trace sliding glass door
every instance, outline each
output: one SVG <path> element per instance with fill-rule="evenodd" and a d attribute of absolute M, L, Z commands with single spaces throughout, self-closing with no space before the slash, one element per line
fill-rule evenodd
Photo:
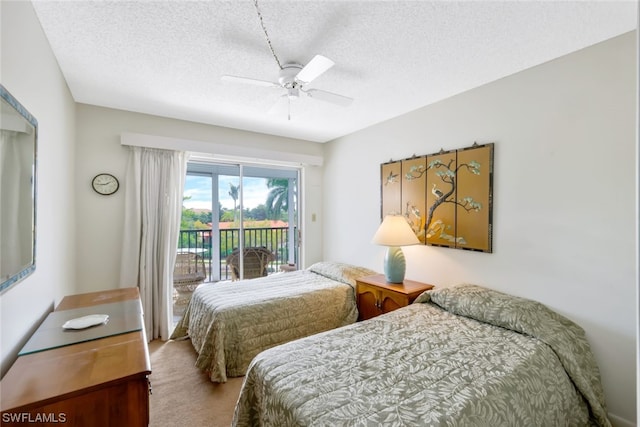
<path fill-rule="evenodd" d="M 231 280 L 264 276 L 288 268 L 296 268 L 299 259 L 298 230 L 299 170 L 237 164 L 188 163 L 179 250 L 200 253 L 204 259 L 207 270 L 207 281 Z"/>

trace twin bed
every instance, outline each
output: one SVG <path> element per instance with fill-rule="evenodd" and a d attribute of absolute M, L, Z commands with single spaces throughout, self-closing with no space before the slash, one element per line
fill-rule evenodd
<path fill-rule="evenodd" d="M 189 337 L 198 354 L 195 366 L 207 372 L 212 382 L 225 382 L 228 377 L 243 376 L 251 360 L 261 351 L 286 342 L 353 323 L 357 320 L 358 314 L 355 296 L 355 278 L 376 273 L 366 268 L 335 262 L 319 262 L 304 270 L 275 274 L 270 276 L 234 282 L 201 285 L 194 292 L 182 318 L 170 338 L 175 339 Z"/>
<path fill-rule="evenodd" d="M 456 426 L 609 426 L 599 372 L 583 330 L 575 324 L 539 303 L 473 285 L 463 285 L 426 291 L 413 304 L 363 322 L 354 323 L 357 317 L 354 289 L 356 277 L 374 274 L 371 270 L 339 263 L 318 263 L 306 270 L 233 283 L 202 286 L 196 290 L 172 338 L 189 336 L 198 354 L 196 365 L 208 372 L 212 381 L 223 382 L 230 376 L 245 376 L 233 419 L 233 426 L 401 426 L 405 425 Z"/>
<path fill-rule="evenodd" d="M 234 416 L 233 426 L 408 426 L 609 426 L 598 369 L 582 329 L 541 304 L 471 285 L 427 291 L 411 305 L 369 320 L 291 342 L 262 352 L 252 362 L 247 371 Z"/>

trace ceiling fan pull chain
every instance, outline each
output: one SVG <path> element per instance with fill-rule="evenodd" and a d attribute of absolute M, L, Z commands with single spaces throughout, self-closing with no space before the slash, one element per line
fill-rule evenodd
<path fill-rule="evenodd" d="M 263 20 L 263 17 L 259 9 L 258 4 L 258 0 L 254 0 L 254 4 L 258 17 L 260 21 L 260 24 L 264 33 L 269 47 L 272 54 L 274 58 L 277 63 L 278 67 L 282 70 L 283 68 L 274 50 Z"/>

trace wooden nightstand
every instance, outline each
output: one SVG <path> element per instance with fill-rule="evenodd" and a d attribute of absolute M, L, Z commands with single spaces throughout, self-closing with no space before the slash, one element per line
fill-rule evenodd
<path fill-rule="evenodd" d="M 357 304 L 359 312 L 359 320 L 366 320 L 411 304 L 421 293 L 434 287 L 433 285 L 410 280 L 406 280 L 401 284 L 395 284 L 387 282 L 383 274 L 367 276 L 356 279 L 356 292 Z"/>

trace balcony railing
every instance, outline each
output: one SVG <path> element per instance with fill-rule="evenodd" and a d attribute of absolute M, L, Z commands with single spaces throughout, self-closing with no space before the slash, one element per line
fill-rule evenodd
<path fill-rule="evenodd" d="M 206 282 L 231 279 L 231 272 L 226 263 L 226 258 L 233 250 L 239 246 L 240 234 L 240 229 L 236 228 L 220 229 L 217 240 L 213 234 L 212 230 L 181 230 L 178 245 L 178 251 L 199 253 L 204 258 L 206 271 Z M 273 252 L 276 260 L 270 263 L 267 270 L 269 274 L 280 271 L 280 266 L 288 264 L 290 259 L 290 238 L 294 239 L 292 248 L 297 247 L 295 228 L 291 237 L 289 227 L 271 227 L 267 228 L 244 228 L 244 247 L 265 247 Z M 294 249 L 291 259 L 297 264 L 297 254 Z"/>

